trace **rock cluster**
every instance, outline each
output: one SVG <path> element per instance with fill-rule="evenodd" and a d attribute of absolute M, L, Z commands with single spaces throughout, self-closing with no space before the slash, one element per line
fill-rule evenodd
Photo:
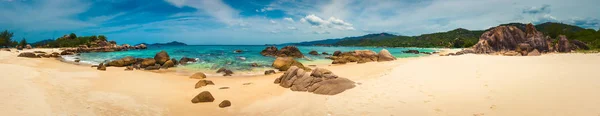
<path fill-rule="evenodd" d="M 293 66 L 288 70 L 281 76 L 274 81 L 275 84 L 279 84 L 280 86 L 285 88 L 289 88 L 293 91 L 305 91 L 312 92 L 316 94 L 331 95 L 339 94 L 348 89 L 354 88 L 356 83 L 348 79 L 339 77 L 330 71 L 326 69 L 321 68 L 317 68 L 310 72 L 300 68 Z"/>
<path fill-rule="evenodd" d="M 343 52 L 343 53 L 339 51 L 334 52 L 333 56 L 329 58 L 333 60 L 332 64 L 345 64 L 349 62 L 353 62 L 362 63 L 377 61 L 390 61 L 395 60 L 397 59 L 393 56 L 391 54 L 388 50 L 384 49 L 382 49 L 379 54 L 369 50 L 358 50 L 347 52 Z"/>
<path fill-rule="evenodd" d="M 292 57 L 277 57 L 275 61 L 272 63 L 272 67 L 279 70 L 280 71 L 286 71 L 291 67 L 295 66 L 305 70 L 311 70 L 310 68 L 306 67 L 301 63 L 297 61 Z"/>
<path fill-rule="evenodd" d="M 132 46 L 128 44 L 124 44 L 120 46 L 115 44 L 117 43 L 113 41 L 108 42 L 108 41 L 95 40 L 97 41 L 92 42 L 91 44 L 92 46 L 83 45 L 79 45 L 79 47 L 73 48 L 63 48 L 59 49 L 67 52 L 78 53 L 98 52 L 109 52 L 120 51 L 124 51 L 132 49 L 147 49 L 147 47 L 145 44 L 141 44 L 134 46 Z"/>
<path fill-rule="evenodd" d="M 61 56 L 58 52 L 48 53 L 40 51 L 36 51 L 32 52 L 23 52 L 18 55 L 18 57 L 35 58 L 56 58 Z"/>
<path fill-rule="evenodd" d="M 140 70 L 140 69 L 149 70 L 154 70 L 165 69 L 169 68 L 174 67 L 179 64 L 176 59 L 169 59 L 170 57 L 167 52 L 163 50 L 157 53 L 154 58 L 136 58 L 129 56 L 116 60 L 110 61 L 105 64 L 105 66 L 114 67 L 131 67 L 129 68 Z"/>
<path fill-rule="evenodd" d="M 286 46 L 278 50 L 277 47 L 273 46 L 268 46 L 268 47 L 261 51 L 261 55 L 266 56 L 283 57 L 289 57 L 300 58 L 304 57 L 304 56 L 299 49 L 295 46 Z"/>

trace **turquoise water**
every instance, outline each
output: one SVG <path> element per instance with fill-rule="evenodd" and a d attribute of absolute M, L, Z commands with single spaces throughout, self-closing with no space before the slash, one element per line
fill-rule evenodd
<path fill-rule="evenodd" d="M 80 58 L 82 63 L 97 64 L 106 60 L 113 60 L 122 58 L 128 56 L 132 56 L 138 58 L 153 58 L 156 53 L 162 50 L 167 51 L 171 58 L 174 58 L 178 60 L 183 57 L 196 58 L 200 61 L 198 62 L 183 66 L 178 66 L 178 69 L 197 70 L 204 71 L 211 70 L 215 70 L 221 67 L 226 67 L 236 72 L 262 73 L 265 70 L 270 69 L 270 65 L 276 59 L 273 57 L 266 57 L 261 55 L 260 53 L 266 46 L 259 45 L 253 46 L 239 46 L 217 45 L 196 45 L 192 46 L 150 46 L 145 50 L 135 50 L 115 52 L 81 53 L 81 56 L 72 56 L 65 59 L 73 59 L 76 57 Z M 337 50 L 343 51 L 364 50 L 371 50 L 378 52 L 384 48 L 371 47 L 332 47 L 310 46 L 297 46 L 303 54 L 310 59 L 310 61 L 306 59 L 297 59 L 301 62 L 306 63 L 313 63 L 318 62 L 325 63 L 329 63 L 332 61 L 325 58 L 326 55 L 313 56 L 308 54 L 311 50 L 315 50 L 319 52 L 327 52 L 331 54 Z M 414 49 L 426 52 L 432 52 L 437 49 L 421 48 L 385 48 L 390 51 L 393 56 L 400 58 L 423 56 L 425 54 L 414 54 L 402 53 L 403 50 Z M 251 67 L 251 63 L 258 63 L 261 67 Z M 244 51 L 240 53 L 234 53 L 235 49 Z M 277 46 L 279 49 L 285 46 Z"/>

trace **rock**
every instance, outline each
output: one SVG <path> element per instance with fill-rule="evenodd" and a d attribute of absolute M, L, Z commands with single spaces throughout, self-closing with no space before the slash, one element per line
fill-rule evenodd
<path fill-rule="evenodd" d="M 50 54 L 52 55 L 50 56 L 55 57 L 60 57 L 60 53 L 56 52 L 54 52 Z"/>
<path fill-rule="evenodd" d="M 542 32 L 537 31 L 533 24 L 530 23 L 526 25 L 525 35 L 526 33 L 526 39 L 525 43 L 529 44 L 532 48 L 532 49 L 527 52 L 531 52 L 534 49 L 536 49 L 540 51 L 541 52 L 549 52 L 548 45 L 546 42 L 547 38 L 542 34 Z"/>
<path fill-rule="evenodd" d="M 277 51 L 277 57 L 290 57 L 299 58 L 303 58 L 304 56 L 299 49 L 295 46 L 286 46 L 281 49 L 282 50 Z"/>
<path fill-rule="evenodd" d="M 112 61 L 108 63 L 107 62 L 107 66 L 111 66 L 120 67 L 128 66 L 133 64 L 136 63 L 136 59 L 130 56 L 117 60 Z"/>
<path fill-rule="evenodd" d="M 258 67 L 260 66 L 256 63 L 252 63 L 251 66 L 254 67 Z"/>
<path fill-rule="evenodd" d="M 195 85 L 195 87 L 196 89 L 204 86 L 210 85 L 214 85 L 214 83 L 212 81 L 208 80 L 199 80 Z"/>
<path fill-rule="evenodd" d="M 383 49 L 379 52 L 378 56 L 378 60 L 376 60 L 380 62 L 383 61 L 392 61 L 397 59 L 393 56 L 391 54 L 388 50 L 384 49 Z"/>
<path fill-rule="evenodd" d="M 32 49 L 32 46 L 29 44 L 28 44 L 24 47 L 27 49 Z"/>
<path fill-rule="evenodd" d="M 322 52 L 322 55 L 330 55 L 330 54 L 326 52 Z"/>
<path fill-rule="evenodd" d="M 526 55 L 528 56 L 539 56 L 542 54 L 536 49 L 533 50 Z"/>
<path fill-rule="evenodd" d="M 46 52 L 40 51 L 35 51 L 32 53 L 39 53 L 46 54 Z"/>
<path fill-rule="evenodd" d="M 514 51 L 509 51 L 502 54 L 505 56 L 521 56 L 521 53 Z"/>
<path fill-rule="evenodd" d="M 404 53 L 409 53 L 417 54 L 421 53 L 417 50 L 408 50 L 406 51 L 401 51 Z"/>
<path fill-rule="evenodd" d="M 78 59 L 73 61 L 79 63 L 81 61 Z"/>
<path fill-rule="evenodd" d="M 182 57 L 179 62 L 180 65 L 184 65 L 190 62 L 197 62 L 196 59 L 192 58 Z"/>
<path fill-rule="evenodd" d="M 67 51 L 63 51 L 59 54 L 62 55 L 74 55 L 75 53 Z"/>
<path fill-rule="evenodd" d="M 524 43 L 526 40 L 526 35 L 523 31 L 518 28 L 514 26 L 499 26 L 483 33 L 479 39 L 478 43 L 476 44 L 472 47 L 475 52 L 475 53 L 482 54 L 488 54 L 493 53 L 499 51 L 514 51 L 519 43 Z"/>
<path fill-rule="evenodd" d="M 1 51 L 9 51 L 10 53 L 11 50 L 7 48 L 1 48 L 0 52 Z"/>
<path fill-rule="evenodd" d="M 165 62 L 161 67 L 161 68 L 166 69 L 171 68 L 169 67 L 174 67 L 175 65 L 175 63 L 171 60 L 169 60 Z"/>
<path fill-rule="evenodd" d="M 336 56 L 329 57 L 333 60 L 332 64 L 345 64 L 348 62 L 358 62 L 362 63 L 376 61 L 378 60 L 378 54 L 372 51 L 368 50 L 357 50 L 353 51 L 341 53 Z"/>
<path fill-rule="evenodd" d="M 220 68 L 215 72 L 218 73 L 224 72 L 228 69 L 226 69 L 222 67 L 223 68 Z"/>
<path fill-rule="evenodd" d="M 243 51 L 241 50 L 235 50 L 234 53 L 241 53 Z"/>
<path fill-rule="evenodd" d="M 302 69 L 297 67 L 293 66 L 280 77 L 275 79 L 274 83 L 278 84 L 282 87 L 289 88 L 293 91 L 305 91 L 312 92 L 316 94 L 330 95 L 334 95 L 342 92 L 348 89 L 355 87 L 354 82 L 349 80 L 345 78 L 340 78 L 335 75 L 328 70 L 318 68 L 313 71 L 310 75 Z"/>
<path fill-rule="evenodd" d="M 267 70 L 267 72 L 266 70 L 264 74 L 267 75 L 275 74 L 276 73 L 275 70 Z"/>
<path fill-rule="evenodd" d="M 36 55 L 36 54 L 29 52 L 23 52 L 19 54 L 18 57 L 34 58 L 41 58 L 41 57 Z"/>
<path fill-rule="evenodd" d="M 162 65 L 170 59 L 170 58 L 167 52 L 163 50 L 161 51 L 155 55 L 154 59 L 157 61 L 155 62 L 159 64 Z"/>
<path fill-rule="evenodd" d="M 198 72 L 189 77 L 192 79 L 202 79 L 206 78 L 206 75 L 205 74 L 201 72 Z"/>
<path fill-rule="evenodd" d="M 519 53 L 521 53 L 522 56 L 527 56 L 528 53 L 534 49 L 529 45 L 531 44 L 525 43 L 522 43 L 518 44 L 518 45 L 515 51 Z"/>
<path fill-rule="evenodd" d="M 135 68 L 132 66 L 126 66 L 125 72 L 126 71 L 131 71 Z"/>
<path fill-rule="evenodd" d="M 269 46 L 267 47 L 263 50 L 261 51 L 261 55 L 266 56 L 277 56 L 277 51 L 278 51 L 277 47 L 273 46 Z"/>
<path fill-rule="evenodd" d="M 571 48 L 570 43 L 566 36 L 564 35 L 559 35 L 559 39 L 557 44 L 555 46 L 555 50 L 558 52 L 564 53 L 569 52 L 571 52 L 572 49 Z"/>
<path fill-rule="evenodd" d="M 156 64 L 156 60 L 152 58 L 148 58 L 146 59 L 142 59 L 144 60 L 140 63 L 140 67 L 142 68 L 145 68 L 149 66 L 154 66 Z"/>
<path fill-rule="evenodd" d="M 207 91 L 204 91 L 200 93 L 191 100 L 192 103 L 209 102 L 213 102 L 214 100 L 214 98 L 211 93 Z"/>
<path fill-rule="evenodd" d="M 333 56 L 340 56 L 340 55 L 342 52 L 338 50 L 339 51 L 335 51 L 333 54 Z"/>
<path fill-rule="evenodd" d="M 230 70 L 225 70 L 224 73 L 223 77 L 224 76 L 232 76 L 233 72 Z"/>
<path fill-rule="evenodd" d="M 574 49 L 579 49 L 588 50 L 590 49 L 585 43 L 578 40 L 572 40 L 569 42 L 573 43 L 571 44 L 575 46 L 572 46 L 576 48 Z"/>
<path fill-rule="evenodd" d="M 158 70 L 162 67 L 158 64 L 153 65 L 155 66 L 148 66 L 143 69 L 145 70 Z"/>
<path fill-rule="evenodd" d="M 548 46 L 548 52 L 556 52 L 555 48 L 554 47 L 553 43 L 549 36 L 546 36 L 547 40 L 546 38 L 546 43 Z"/>
<path fill-rule="evenodd" d="M 229 87 L 221 87 L 218 89 L 229 89 Z"/>
<path fill-rule="evenodd" d="M 103 64 L 105 63 L 100 63 L 97 68 L 97 70 L 106 71 L 106 65 Z"/>
<path fill-rule="evenodd" d="M 174 64 L 174 66 L 179 64 L 179 62 L 174 58 L 171 59 L 171 60 Z"/>
<path fill-rule="evenodd" d="M 294 58 L 290 57 L 277 57 L 277 58 L 272 64 L 272 66 L 280 71 L 284 71 L 288 70 L 291 66 L 294 66 L 299 67 L 306 70 L 310 70 L 310 68 L 304 67 L 305 66 L 301 63 L 296 61 Z"/>
<path fill-rule="evenodd" d="M 318 55 L 320 54 L 316 51 L 313 50 L 308 53 L 311 55 Z"/>
<path fill-rule="evenodd" d="M 229 100 L 226 100 L 222 101 L 219 105 L 220 108 L 223 108 L 231 106 L 231 102 Z"/>

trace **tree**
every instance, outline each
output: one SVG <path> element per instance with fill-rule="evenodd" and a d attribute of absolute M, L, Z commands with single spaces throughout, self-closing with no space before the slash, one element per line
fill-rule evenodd
<path fill-rule="evenodd" d="M 23 38 L 19 44 L 19 46 L 25 47 L 27 44 L 27 42 L 25 38 Z"/>
<path fill-rule="evenodd" d="M 73 33 L 72 32 L 69 36 L 70 39 L 76 39 L 77 37 L 77 35 Z"/>
<path fill-rule="evenodd" d="M 14 33 L 10 32 L 7 30 L 6 30 L 0 33 L 0 46 L 11 46 L 12 42 L 11 38 L 12 38 Z"/>
<path fill-rule="evenodd" d="M 107 41 L 107 38 L 103 35 L 99 35 L 97 38 L 102 41 Z"/>

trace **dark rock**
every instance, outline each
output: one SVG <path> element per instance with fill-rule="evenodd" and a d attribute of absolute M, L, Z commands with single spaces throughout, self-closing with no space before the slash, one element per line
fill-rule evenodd
<path fill-rule="evenodd" d="M 260 66 L 256 63 L 252 63 L 251 66 L 254 67 L 258 67 Z"/>
<path fill-rule="evenodd" d="M 174 64 L 174 66 L 179 64 L 179 62 L 174 58 L 171 59 L 171 60 Z"/>
<path fill-rule="evenodd" d="M 171 60 L 169 60 L 165 62 L 161 67 L 161 68 L 166 69 L 171 68 L 169 67 L 174 67 L 175 65 L 175 63 Z"/>
<path fill-rule="evenodd" d="M 268 70 L 263 73 L 266 75 L 275 74 L 276 73 L 275 70 Z"/>
<path fill-rule="evenodd" d="M 97 70 L 106 71 L 106 65 L 103 64 L 105 63 L 100 63 L 97 68 Z"/>
<path fill-rule="evenodd" d="M 320 54 L 316 51 L 313 50 L 308 53 L 311 55 L 318 55 Z"/>
<path fill-rule="evenodd" d="M 555 50 L 558 52 L 564 53 L 568 52 L 571 52 L 572 48 L 571 49 L 570 43 L 566 36 L 564 35 L 559 35 L 559 39 L 557 45 L 556 43 Z"/>
<path fill-rule="evenodd" d="M 184 65 L 188 63 L 189 62 L 197 62 L 196 59 L 192 58 L 182 57 L 179 62 L 180 65 Z"/>
<path fill-rule="evenodd" d="M 200 93 L 191 100 L 192 103 L 209 102 L 213 102 L 215 100 L 211 93 L 207 91 L 204 91 Z"/>
<path fill-rule="evenodd" d="M 167 52 L 163 50 L 161 51 L 155 55 L 154 59 L 157 61 L 155 62 L 159 64 L 162 65 L 170 59 L 170 58 Z"/>
<path fill-rule="evenodd" d="M 243 51 L 241 50 L 235 50 L 234 53 L 241 53 Z"/>
<path fill-rule="evenodd" d="M 542 54 L 536 49 L 533 50 L 526 55 L 528 56 L 539 56 Z"/>
<path fill-rule="evenodd" d="M 202 79 L 206 78 L 206 75 L 205 74 L 201 72 L 198 72 L 196 73 L 191 76 L 190 77 L 190 78 L 195 79 Z"/>
<path fill-rule="evenodd" d="M 277 59 L 273 62 L 272 66 L 280 71 L 284 71 L 288 70 L 291 66 L 294 66 L 299 67 L 306 70 L 310 70 L 310 68 L 304 67 L 305 66 L 301 63 L 296 61 L 294 58 L 290 57 L 277 57 Z"/>
<path fill-rule="evenodd" d="M 131 65 L 135 63 L 136 61 L 136 59 L 130 56 L 117 60 L 112 61 L 106 64 L 109 66 L 122 67 Z"/>
<path fill-rule="evenodd" d="M 142 68 L 145 68 L 149 66 L 154 66 L 156 64 L 156 60 L 152 58 L 148 58 L 146 59 L 142 59 L 144 60 L 140 63 L 140 67 Z"/>
<path fill-rule="evenodd" d="M 338 50 L 339 51 L 335 51 L 333 54 L 333 56 L 340 56 L 342 52 Z"/>
<path fill-rule="evenodd" d="M 261 51 L 261 55 L 266 56 L 277 56 L 277 54 L 278 48 L 274 46 L 269 46 L 267 47 L 263 50 Z"/>
<path fill-rule="evenodd" d="M 417 54 L 421 53 L 417 50 L 408 50 L 406 51 L 401 51 L 404 53 L 409 53 Z"/>
<path fill-rule="evenodd" d="M 224 73 L 223 77 L 224 76 L 232 76 L 233 72 L 234 71 L 229 70 L 225 70 Z"/>
<path fill-rule="evenodd" d="M 29 52 L 25 52 L 21 53 L 17 56 L 20 57 L 35 58 L 41 58 L 41 57 L 36 55 L 36 54 Z"/>
<path fill-rule="evenodd" d="M 509 52 L 505 52 L 501 55 L 508 56 L 521 56 L 521 53 L 514 51 L 507 51 Z"/>
<path fill-rule="evenodd" d="M 588 50 L 590 49 L 585 43 L 578 40 L 572 40 L 569 42 L 573 43 L 571 44 L 575 46 L 572 46 L 576 48 L 574 49 L 579 49 Z"/>
<path fill-rule="evenodd" d="M 277 51 L 277 57 L 290 57 L 299 58 L 303 58 L 304 56 L 299 49 L 295 46 L 286 46 L 284 47 L 280 49 L 282 50 Z"/>
<path fill-rule="evenodd" d="M 322 52 L 322 55 L 330 55 L 330 54 L 326 52 Z"/>
<path fill-rule="evenodd" d="M 231 106 L 231 102 L 229 100 L 226 100 L 222 101 L 219 105 L 220 108 L 223 108 Z"/>
<path fill-rule="evenodd" d="M 475 52 L 479 54 L 487 54 L 496 52 L 501 51 L 511 51 L 515 50 L 519 43 L 524 43 L 526 40 L 526 35 L 523 31 L 518 28 L 514 26 L 499 26 L 483 33 L 479 39 L 478 43 L 472 47 Z"/>
<path fill-rule="evenodd" d="M 148 66 L 143 69 L 145 70 L 158 70 L 162 67 L 158 64 L 153 65 L 155 66 Z"/>
<path fill-rule="evenodd" d="M 199 80 L 195 85 L 195 87 L 196 89 L 204 86 L 210 85 L 214 85 L 214 83 L 212 81 L 208 80 Z"/>
<path fill-rule="evenodd" d="M 73 61 L 76 62 L 77 62 L 77 63 L 81 61 L 78 59 Z"/>

